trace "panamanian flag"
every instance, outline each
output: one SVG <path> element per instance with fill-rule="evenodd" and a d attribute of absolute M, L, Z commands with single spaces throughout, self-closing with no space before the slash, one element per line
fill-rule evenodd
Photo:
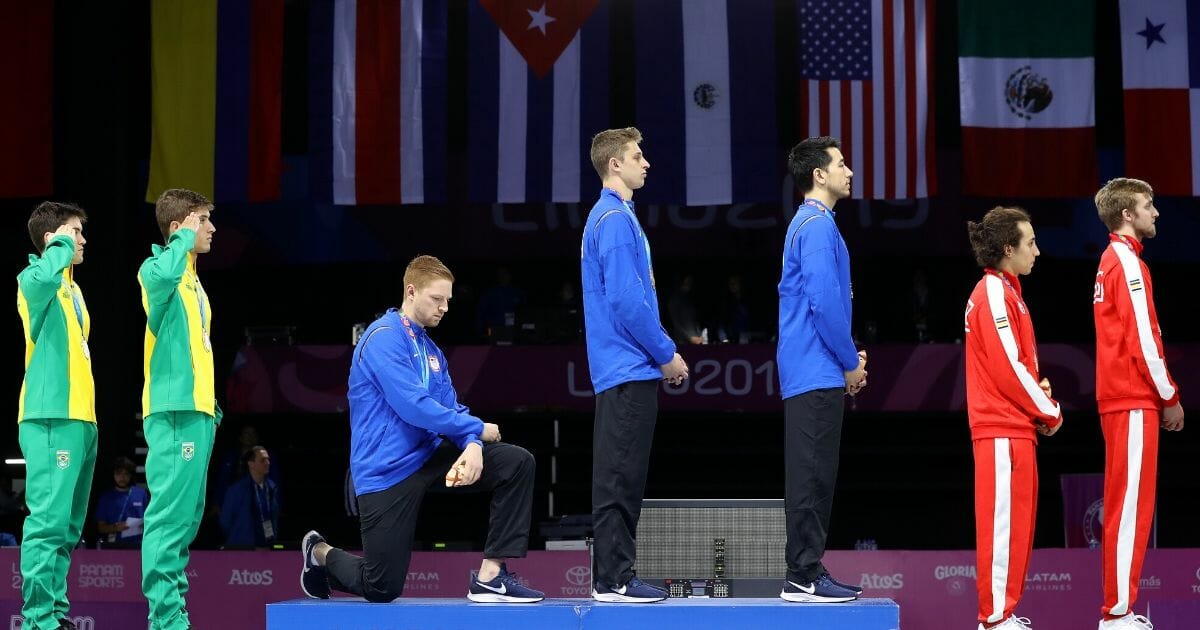
<path fill-rule="evenodd" d="M 1200 196 L 1200 5 L 1182 0 L 1121 0 L 1120 19 L 1123 73 L 1125 123 L 1126 175 L 1149 181 L 1159 195 Z"/>

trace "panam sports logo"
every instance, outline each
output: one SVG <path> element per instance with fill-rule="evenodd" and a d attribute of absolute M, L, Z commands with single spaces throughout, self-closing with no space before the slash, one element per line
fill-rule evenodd
<path fill-rule="evenodd" d="M 108 589 L 120 589 L 125 587 L 124 572 L 124 564 L 79 564 L 79 576 L 78 587 L 83 588 Z"/>

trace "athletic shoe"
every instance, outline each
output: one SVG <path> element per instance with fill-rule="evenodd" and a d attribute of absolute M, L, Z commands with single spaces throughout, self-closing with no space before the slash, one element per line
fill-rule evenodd
<path fill-rule="evenodd" d="M 1149 619 L 1143 616 L 1130 613 L 1120 618 L 1109 620 L 1101 620 L 1098 626 L 1098 630 L 1153 630 L 1153 626 Z"/>
<path fill-rule="evenodd" d="M 833 584 L 840 587 L 854 592 L 858 595 L 863 594 L 863 588 L 856 585 L 844 583 L 832 577 L 832 575 L 827 572 L 825 574 Z"/>
<path fill-rule="evenodd" d="M 484 582 L 479 581 L 476 573 L 472 572 L 467 598 L 471 601 L 481 603 L 531 603 L 541 601 L 545 597 L 544 593 L 533 589 L 521 584 L 514 573 L 508 573 L 505 563 L 501 563 L 500 571 L 498 575 L 490 581 Z"/>
<path fill-rule="evenodd" d="M 839 586 L 832 581 L 827 574 L 819 577 L 816 581 L 806 584 L 800 584 L 786 579 L 780 597 L 786 601 L 793 602 L 824 603 L 838 603 L 851 601 L 857 598 L 857 594 L 852 590 Z"/>
<path fill-rule="evenodd" d="M 331 593 L 326 568 L 317 564 L 313 555 L 313 550 L 317 544 L 326 541 L 317 531 L 312 530 L 305 535 L 302 541 L 301 548 L 303 555 L 303 561 L 301 577 L 301 588 L 308 597 L 319 599 L 328 599 Z"/>
<path fill-rule="evenodd" d="M 1010 616 L 997 625 L 992 627 L 990 630 L 1031 630 L 1030 621 L 1028 618 L 1023 618 L 1014 616 Z M 986 627 L 980 622 L 978 630 L 985 630 Z"/>
<path fill-rule="evenodd" d="M 664 589 L 645 583 L 635 575 L 627 583 L 617 586 L 596 582 L 592 592 L 592 598 L 597 601 L 615 603 L 651 603 L 661 601 L 668 597 L 668 592 Z"/>

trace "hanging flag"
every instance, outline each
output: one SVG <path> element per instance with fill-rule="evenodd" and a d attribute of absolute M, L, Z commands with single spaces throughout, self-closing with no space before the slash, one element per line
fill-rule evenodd
<path fill-rule="evenodd" d="M 262 201 L 276 199 L 280 196 L 283 17 L 283 0 L 157 0 L 151 4 L 151 62 L 152 122 L 150 171 L 145 200 L 152 203 L 165 189 L 181 187 L 195 190 L 216 201 Z"/>
<path fill-rule="evenodd" d="M 1149 181 L 1159 195 L 1200 196 L 1200 8 L 1184 0 L 1122 1 L 1120 5 L 1120 18 L 1124 95 L 1126 164 L 1125 175 Z"/>
<path fill-rule="evenodd" d="M 468 23 L 468 134 L 471 200 L 484 203 L 563 202 L 572 204 L 594 196 L 601 185 L 589 158 L 591 137 L 608 126 L 609 78 L 609 25 L 607 0 L 479 0 L 470 4 Z"/>
<path fill-rule="evenodd" d="M 934 149 L 932 58 L 934 33 L 933 0 L 802 0 L 796 4 L 799 22 L 798 65 L 800 76 L 799 103 L 801 136 L 833 135 L 842 141 L 842 152 L 855 175 L 852 198 L 881 199 L 924 198 L 936 193 Z"/>
<path fill-rule="evenodd" d="M 0 2 L 0 84 L 5 85 L 5 96 L 0 99 L 0 162 L 0 197 L 29 197 L 53 194 L 53 89 L 54 3 L 48 0 L 36 2 Z"/>
<path fill-rule="evenodd" d="M 780 194 L 783 169 L 776 122 L 775 5 L 769 0 L 657 0 L 634 3 L 635 93 L 629 97 L 636 100 L 636 124 L 645 136 L 642 146 L 651 165 L 645 187 L 637 195 L 639 201 L 691 206 L 777 200 Z"/>
<path fill-rule="evenodd" d="M 310 26 L 310 149 L 313 196 L 341 205 L 368 204 L 417 204 L 444 200 L 446 184 L 447 3 L 437 0 L 315 0 L 311 5 Z"/>
<path fill-rule="evenodd" d="M 961 0 L 959 4 L 959 63 L 963 161 L 963 192 L 970 195 L 1044 197 L 1092 196 L 1099 185 L 1094 123 L 1094 3 L 1089 0 L 988 0 Z"/>

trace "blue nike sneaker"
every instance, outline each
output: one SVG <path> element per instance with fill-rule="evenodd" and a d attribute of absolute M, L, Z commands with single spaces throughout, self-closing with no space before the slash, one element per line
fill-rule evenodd
<path fill-rule="evenodd" d="M 791 602 L 827 603 L 838 603 L 852 601 L 859 595 L 852 590 L 839 586 L 832 581 L 828 574 L 824 574 L 814 581 L 809 583 L 798 583 L 791 580 L 785 580 L 785 584 L 780 596 L 783 600 Z"/>
<path fill-rule="evenodd" d="M 645 583 L 635 575 L 626 583 L 622 585 L 610 585 L 599 582 L 595 583 L 592 593 L 592 598 L 597 601 L 615 603 L 651 603 L 661 601 L 668 597 L 668 592 L 664 589 Z"/>
<path fill-rule="evenodd" d="M 486 582 L 481 582 L 476 574 L 472 573 L 469 590 L 467 596 L 470 601 L 481 603 L 532 603 L 540 601 L 545 598 L 545 594 L 521 584 L 514 573 L 508 572 L 506 564 L 502 563 L 499 574 L 491 580 Z"/>

